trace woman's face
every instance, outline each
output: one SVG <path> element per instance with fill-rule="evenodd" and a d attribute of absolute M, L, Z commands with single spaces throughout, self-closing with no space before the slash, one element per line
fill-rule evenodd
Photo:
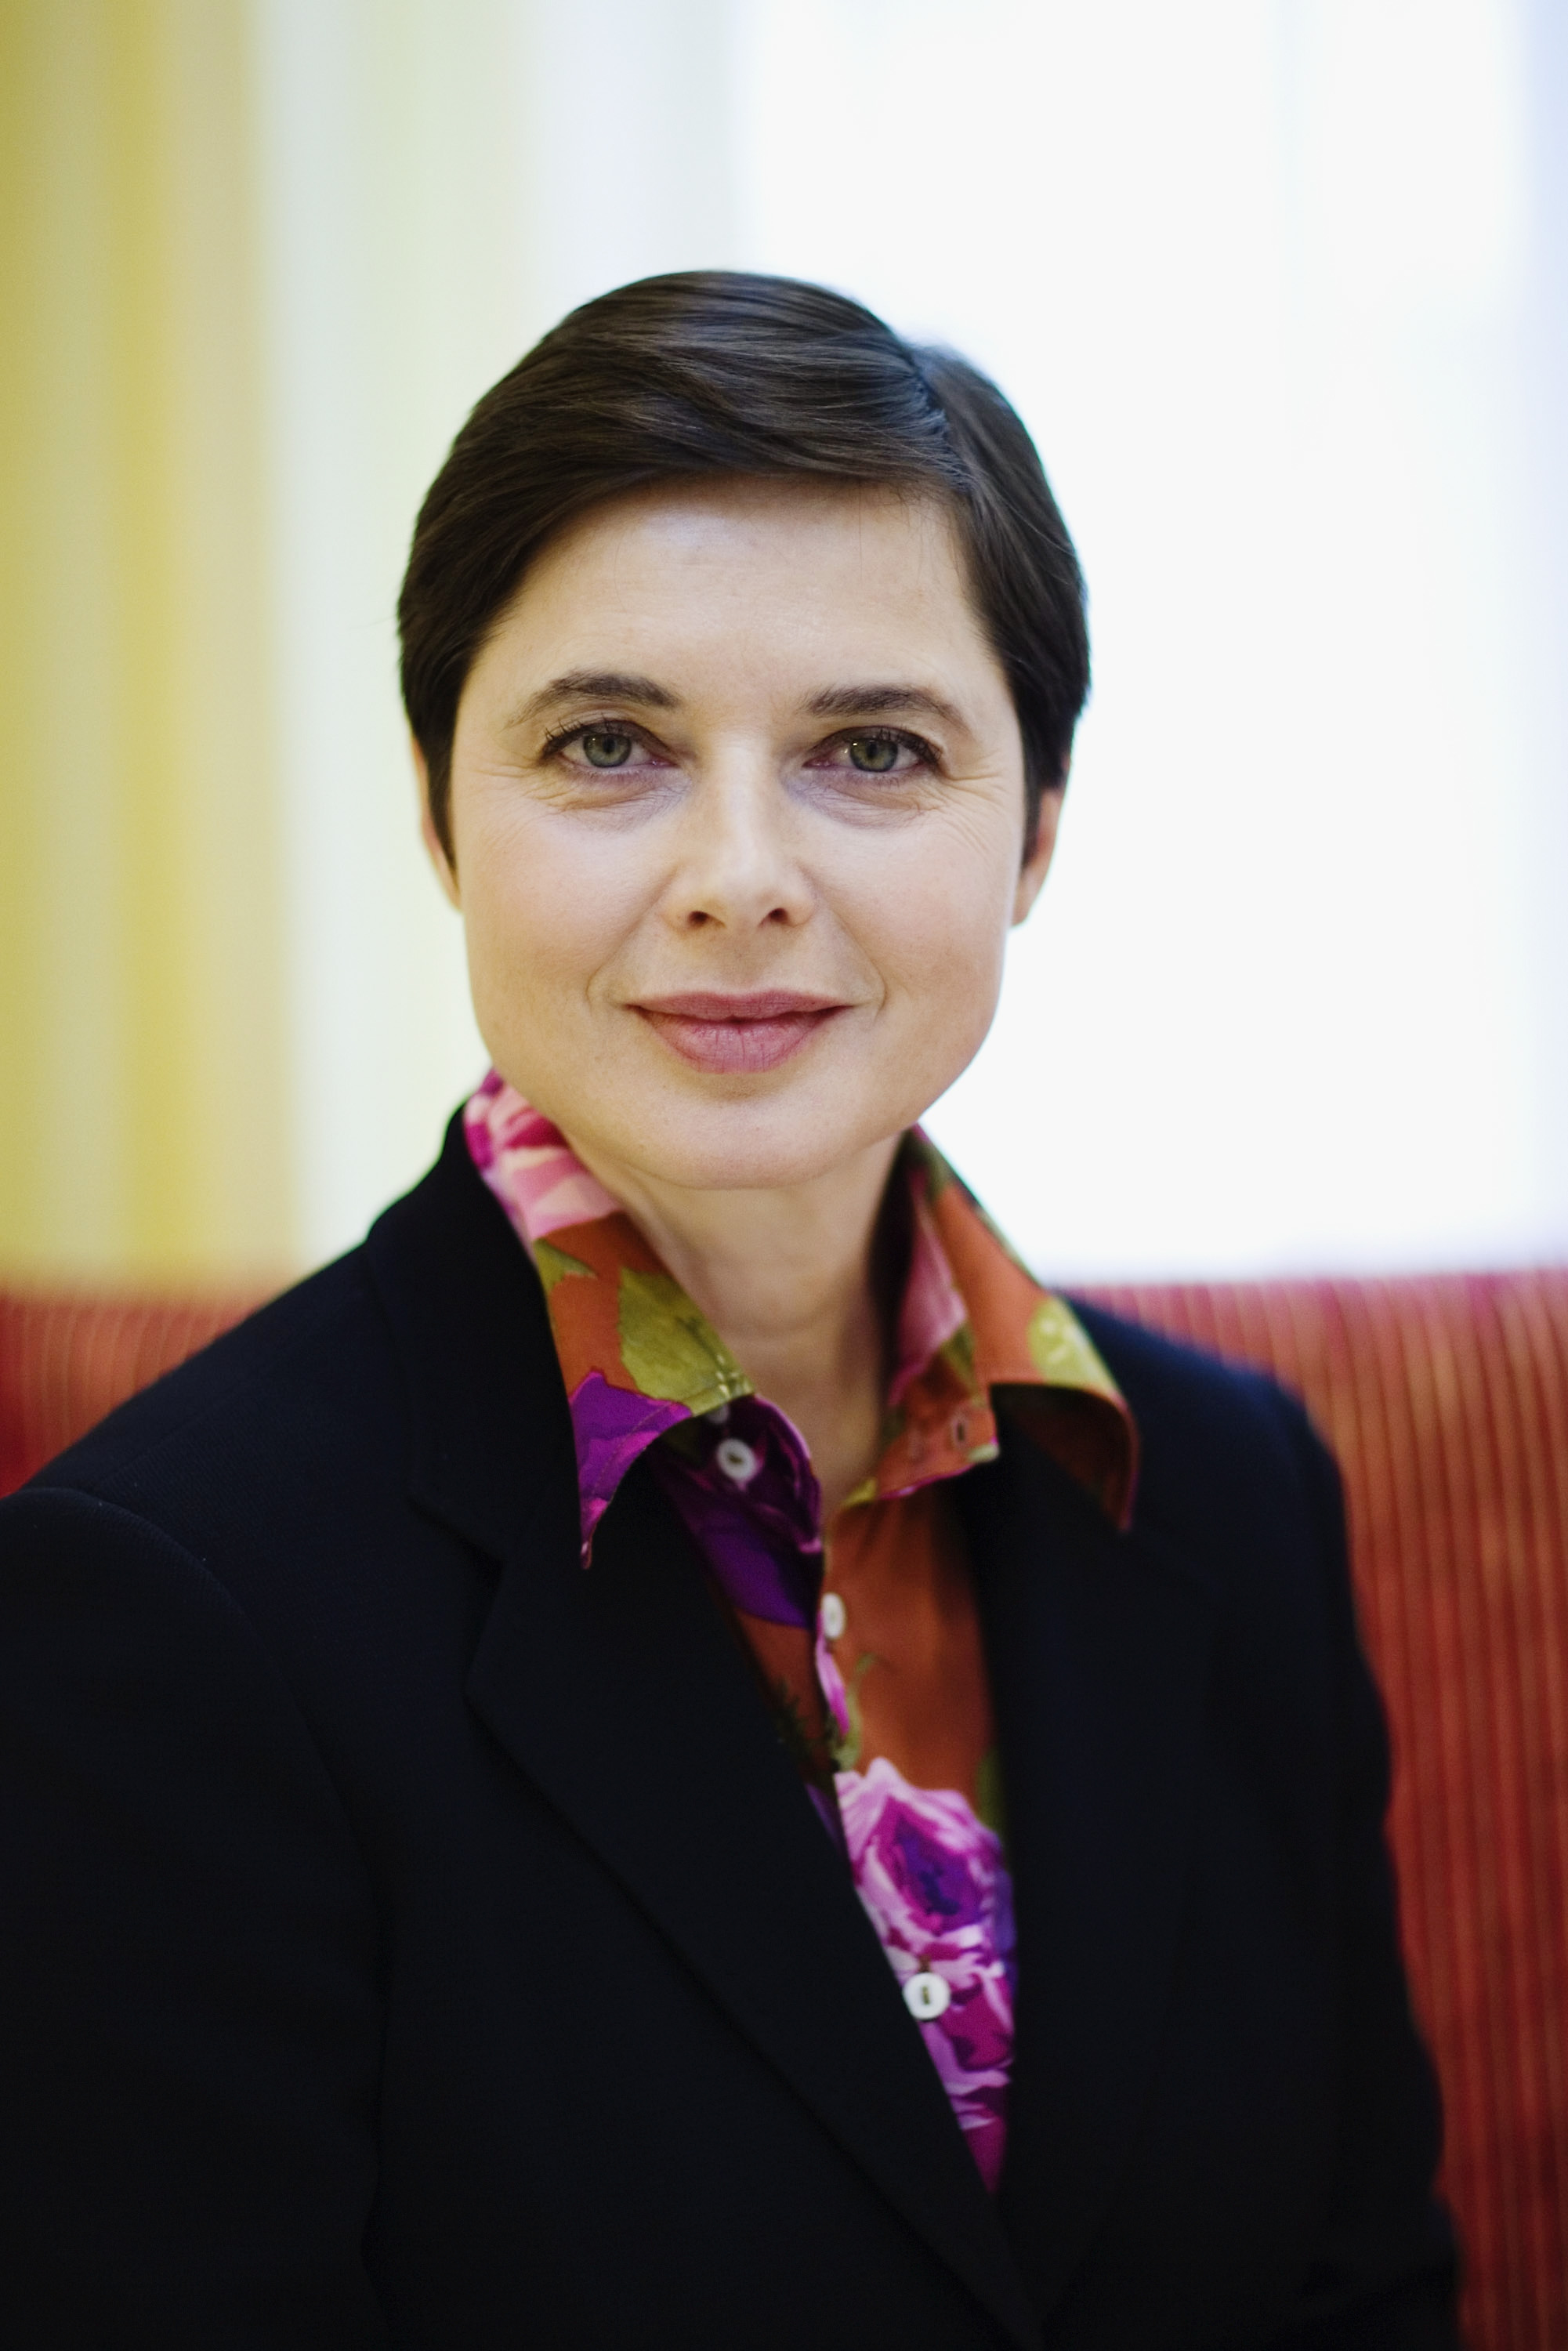
<path fill-rule="evenodd" d="M 881 489 L 728 479 L 637 492 L 587 512 L 545 549 L 474 664 L 460 702 L 452 768 L 453 866 L 431 848 L 463 915 L 478 1026 L 500 1073 L 561 1128 L 612 1187 L 617 1165 L 648 1181 L 707 1189 L 776 1186 L 816 1178 L 912 1123 L 972 1060 L 995 1013 L 1007 928 L 1029 910 L 1049 862 L 1059 795 L 1048 795 L 1037 850 L 1022 863 L 1025 799 L 1020 736 L 1008 685 L 972 610 L 951 528 L 940 505 Z"/>

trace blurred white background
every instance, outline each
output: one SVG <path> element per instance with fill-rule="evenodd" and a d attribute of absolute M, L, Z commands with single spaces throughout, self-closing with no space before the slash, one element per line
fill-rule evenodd
<path fill-rule="evenodd" d="M 458 935 L 417 852 L 396 692 L 392 608 L 413 510 L 467 406 L 570 304 L 649 270 L 726 264 L 807 275 L 856 293 L 907 332 L 956 344 L 995 374 L 1033 429 L 1090 579 L 1096 674 L 1053 879 L 1014 953 L 996 1033 L 930 1123 L 1030 1259 L 1053 1276 L 1471 1265 L 1562 1256 L 1568 1248 L 1567 737 L 1561 651 L 1567 618 L 1568 14 L 1556 0 L 257 0 L 274 603 L 285 820 L 298 1225 L 308 1260 L 342 1248 L 434 1153 L 444 1114 L 483 1062 L 466 1010 Z"/>

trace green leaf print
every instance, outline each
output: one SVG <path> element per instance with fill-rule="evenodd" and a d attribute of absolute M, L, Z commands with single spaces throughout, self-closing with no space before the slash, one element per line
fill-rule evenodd
<path fill-rule="evenodd" d="M 1111 1377 L 1087 1334 L 1063 1300 L 1049 1295 L 1035 1308 L 1028 1325 L 1027 1340 L 1030 1359 L 1042 1378 L 1052 1384 L 1074 1387 L 1113 1396 L 1117 1394 Z"/>
<path fill-rule="evenodd" d="M 532 1252 L 536 1268 L 548 1296 L 559 1280 L 569 1275 L 595 1279 L 593 1269 L 555 1247 L 546 1238 L 533 1243 Z"/>
<path fill-rule="evenodd" d="M 993 1746 L 982 1756 L 977 1771 L 975 1810 L 979 1820 L 998 1835 L 1006 1853 L 1008 1845 L 1006 1810 L 998 1748 Z"/>
<path fill-rule="evenodd" d="M 619 1277 L 618 1329 L 622 1363 L 642 1393 L 649 1397 L 682 1403 L 695 1415 L 752 1393 L 751 1384 L 718 1335 L 674 1279 L 664 1273 L 641 1272 L 623 1268 Z"/>
<path fill-rule="evenodd" d="M 835 1768 L 843 1771 L 857 1770 L 863 1745 L 864 1736 L 863 1720 L 860 1700 L 860 1686 L 869 1669 L 881 1661 L 875 1653 L 862 1653 L 844 1687 L 845 1703 L 849 1727 L 845 1736 L 831 1740 Z"/>

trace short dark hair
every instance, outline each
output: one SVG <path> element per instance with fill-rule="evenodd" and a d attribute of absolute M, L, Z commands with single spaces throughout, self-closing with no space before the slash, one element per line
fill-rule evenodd
<path fill-rule="evenodd" d="M 805 477 L 899 486 L 941 497 L 954 514 L 977 611 L 1010 687 L 1022 736 L 1030 841 L 1043 792 L 1064 780 L 1074 729 L 1090 685 L 1084 587 L 1076 554 L 1026 428 L 996 385 L 955 352 L 909 344 L 857 301 L 809 283 L 749 273 L 699 271 L 643 278 L 573 310 L 480 400 L 458 434 L 419 512 L 399 604 L 402 693 L 409 721 L 428 765 L 433 822 L 450 853 L 450 762 L 460 696 L 473 662 L 549 535 L 591 505 L 647 484 L 718 475 Z"/>

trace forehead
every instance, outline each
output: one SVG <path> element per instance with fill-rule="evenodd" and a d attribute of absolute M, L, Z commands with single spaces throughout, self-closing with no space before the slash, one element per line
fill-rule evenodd
<path fill-rule="evenodd" d="M 537 557 L 480 658 L 483 665 L 549 672 L 616 665 L 662 675 L 673 664 L 698 670 L 715 662 L 775 674 L 847 669 L 872 674 L 920 664 L 956 683 L 961 673 L 1000 673 L 973 608 L 959 542 L 948 507 L 932 496 L 879 486 L 729 478 L 658 486 L 599 504 L 565 526 Z"/>

